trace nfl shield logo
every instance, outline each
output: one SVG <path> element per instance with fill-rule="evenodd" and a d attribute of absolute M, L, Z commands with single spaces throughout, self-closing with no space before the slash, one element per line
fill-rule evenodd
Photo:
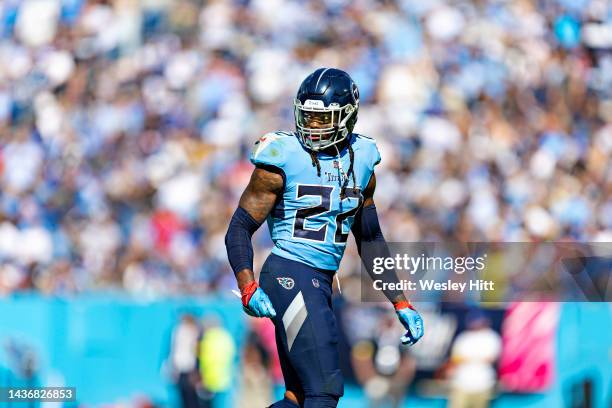
<path fill-rule="evenodd" d="M 292 278 L 284 277 L 281 277 L 277 278 L 278 283 L 285 289 L 289 290 L 293 288 L 294 286 L 294 281 Z"/>
<path fill-rule="evenodd" d="M 336 160 L 334 160 L 333 163 L 333 168 L 339 168 L 339 162 Z"/>
<path fill-rule="evenodd" d="M 319 279 L 313 278 L 312 281 L 312 283 L 315 288 L 319 288 L 320 284 L 318 280 Z"/>

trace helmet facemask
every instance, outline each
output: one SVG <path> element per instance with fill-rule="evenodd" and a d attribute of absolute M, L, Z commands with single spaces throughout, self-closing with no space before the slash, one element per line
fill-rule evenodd
<path fill-rule="evenodd" d="M 320 151 L 337 144 L 346 139 L 348 135 L 352 132 L 356 119 L 357 109 L 357 105 L 347 104 L 341 107 L 337 103 L 332 103 L 326 108 L 320 100 L 306 100 L 303 105 L 297 98 L 294 103 L 294 110 L 297 133 L 303 144 L 308 148 L 314 151 Z"/>

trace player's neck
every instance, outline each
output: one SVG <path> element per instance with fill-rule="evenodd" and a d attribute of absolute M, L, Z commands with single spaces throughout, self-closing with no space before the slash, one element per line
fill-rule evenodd
<path fill-rule="evenodd" d="M 320 151 L 320 153 L 331 156 L 337 156 L 338 152 L 342 152 L 347 146 L 349 142 L 350 138 L 350 134 L 349 136 L 337 144 L 333 146 L 327 147 L 327 148 Z"/>

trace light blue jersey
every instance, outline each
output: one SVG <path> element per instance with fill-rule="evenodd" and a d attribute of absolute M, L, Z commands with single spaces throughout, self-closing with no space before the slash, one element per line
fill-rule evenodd
<path fill-rule="evenodd" d="M 349 170 L 350 162 L 348 146 L 342 150 L 339 157 L 317 153 L 322 173 L 319 177 L 310 155 L 293 133 L 285 132 L 266 133 L 256 144 L 251 155 L 252 163 L 259 166 L 272 166 L 281 170 L 284 176 L 284 190 L 282 198 L 275 206 L 268 217 L 267 222 L 274 245 L 272 252 L 282 257 L 300 262 L 316 268 L 332 270 L 337 270 L 344 252 L 355 214 L 363 201 L 362 192 L 367 185 L 374 171 L 374 166 L 380 162 L 380 155 L 373 139 L 354 133 L 348 137 L 354 153 L 355 190 L 353 187 L 353 178 L 349 176 L 344 200 L 340 195 L 343 184 Z"/>

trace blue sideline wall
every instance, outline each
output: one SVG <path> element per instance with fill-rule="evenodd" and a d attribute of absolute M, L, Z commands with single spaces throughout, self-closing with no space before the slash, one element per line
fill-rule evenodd
<path fill-rule="evenodd" d="M 240 305 L 235 299 L 208 298 L 204 299 L 178 298 L 147 302 L 138 301 L 126 295 L 93 294 L 64 299 L 30 295 L 19 295 L 0 299 L 0 387 L 8 381 L 6 343 L 9 338 L 24 342 L 35 349 L 39 357 L 40 379 L 45 382 L 56 373 L 61 373 L 67 384 L 76 387 L 79 400 L 87 404 L 109 403 L 144 393 L 167 406 L 176 406 L 176 396 L 168 378 L 161 370 L 169 348 L 171 330 L 182 313 L 189 312 L 199 316 L 216 315 L 235 338 L 239 348 L 244 336 L 245 325 Z M 557 382 L 546 394 L 532 395 L 503 395 L 495 401 L 494 407 L 533 407 L 568 406 L 569 400 L 584 379 L 591 379 L 594 388 L 595 408 L 610 406 L 612 375 L 612 322 L 611 305 L 604 303 L 571 303 L 563 305 L 558 334 Z M 360 391 L 347 386 L 347 396 L 339 406 L 352 407 L 356 401 L 362 401 Z M 446 406 L 442 400 L 427 400 L 410 398 L 410 406 L 435 407 Z M 231 406 L 232 395 L 221 396 L 221 406 Z"/>
<path fill-rule="evenodd" d="M 215 315 L 231 333 L 239 346 L 245 330 L 240 303 L 236 300 L 227 300 L 209 297 L 205 300 L 189 298 L 178 298 L 149 302 L 137 301 L 128 296 L 93 294 L 70 299 L 62 299 L 30 295 L 22 295 L 0 299 L 0 383 L 6 383 L 7 375 L 2 376 L 2 366 L 6 367 L 8 359 L 5 344 L 11 338 L 32 346 L 38 354 L 41 371 L 40 380 L 44 382 L 57 373 L 61 373 L 67 385 L 76 386 L 78 399 L 82 402 L 93 404 L 113 402 L 140 394 L 151 396 L 156 401 L 173 405 L 176 397 L 168 377 L 164 375 L 162 368 L 170 347 L 170 338 L 172 329 L 182 314 L 188 312 L 201 317 Z"/>

